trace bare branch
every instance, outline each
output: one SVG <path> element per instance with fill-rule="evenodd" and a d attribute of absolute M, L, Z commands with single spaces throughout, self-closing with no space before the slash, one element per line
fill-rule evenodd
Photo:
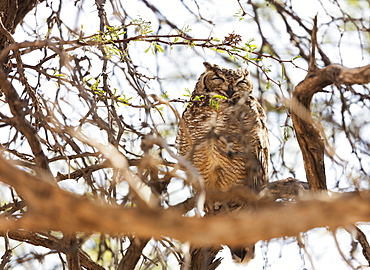
<path fill-rule="evenodd" d="M 47 157 L 43 151 L 38 137 L 36 131 L 32 126 L 25 116 L 25 101 L 21 99 L 12 84 L 8 81 L 3 69 L 1 67 L 0 72 L 0 82 L 3 90 L 6 96 L 6 99 L 9 104 L 10 109 L 15 118 L 16 124 L 19 131 L 26 137 L 32 151 L 35 157 L 35 161 L 37 168 L 37 173 L 46 174 L 52 180 L 53 176 L 50 170 Z"/>

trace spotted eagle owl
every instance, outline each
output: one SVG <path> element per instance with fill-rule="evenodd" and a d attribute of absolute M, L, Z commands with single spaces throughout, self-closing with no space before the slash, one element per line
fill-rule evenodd
<path fill-rule="evenodd" d="M 252 85 L 247 69 L 227 69 L 205 62 L 206 71 L 199 78 L 191 97 L 191 102 L 183 113 L 182 119 L 176 141 L 177 141 L 179 154 L 184 156 L 196 167 L 203 179 L 205 190 L 226 191 L 236 186 L 245 186 L 258 191 L 268 180 L 269 141 L 264 110 L 253 94 Z M 194 189 L 200 188 L 195 184 Z"/>
<path fill-rule="evenodd" d="M 268 179 L 269 143 L 266 117 L 263 109 L 252 92 L 253 89 L 248 70 L 242 68 L 237 70 L 222 68 L 205 62 L 206 71 L 200 77 L 192 94 L 190 103 L 184 112 L 176 141 L 177 141 L 179 154 L 184 156 L 197 168 L 203 180 L 205 190 L 226 191 L 242 185 L 258 192 Z M 231 247 L 233 259 L 237 262 L 245 263 L 254 257 L 254 244 L 247 244 L 242 247 Z M 226 202 L 228 212 L 236 212 L 244 207 L 242 203 Z M 211 207 L 207 207 L 214 215 L 224 211 L 214 211 L 215 201 L 211 201 Z M 201 185 L 193 182 L 193 188 L 198 189 Z"/>

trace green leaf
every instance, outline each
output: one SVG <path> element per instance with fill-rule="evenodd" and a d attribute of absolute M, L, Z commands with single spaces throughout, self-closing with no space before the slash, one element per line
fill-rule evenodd
<path fill-rule="evenodd" d="M 185 88 L 186 93 L 182 95 L 185 97 L 191 97 L 191 93 L 192 94 L 190 89 L 189 88 Z"/>
<path fill-rule="evenodd" d="M 216 48 L 212 48 L 210 49 L 219 53 L 225 53 L 225 50 Z"/>
<path fill-rule="evenodd" d="M 225 100 L 226 98 L 227 100 L 227 97 L 220 95 L 215 95 L 211 98 L 216 98 Z"/>
<path fill-rule="evenodd" d="M 157 51 L 164 53 L 164 50 L 159 44 L 155 44 L 155 47 Z"/>
<path fill-rule="evenodd" d="M 271 87 L 271 81 L 268 81 L 266 85 L 266 90 L 269 90 Z"/>
<path fill-rule="evenodd" d="M 143 52 L 147 53 L 152 47 L 151 45 Z"/>
<path fill-rule="evenodd" d="M 203 95 L 199 96 L 195 96 L 193 100 L 194 101 L 201 101 L 201 97 L 202 98 L 205 96 Z"/>
<path fill-rule="evenodd" d="M 99 88 L 100 78 L 97 78 L 93 84 L 90 85 L 92 86 L 88 87 L 96 93 L 100 95 L 105 94 L 103 93 L 105 92 L 100 89 Z"/>
<path fill-rule="evenodd" d="M 220 95 L 214 95 L 210 100 L 209 105 L 217 110 L 219 109 L 219 100 L 223 100 L 227 99 L 227 97 Z"/>
<path fill-rule="evenodd" d="M 219 102 L 217 100 L 211 99 L 210 98 L 209 106 L 215 108 L 213 109 L 218 110 L 219 106 Z"/>
<path fill-rule="evenodd" d="M 244 20 L 245 18 L 243 14 L 245 13 L 243 11 L 240 7 L 235 14 L 233 16 L 234 18 L 239 20 L 240 21 Z"/>
<path fill-rule="evenodd" d="M 281 67 L 282 79 L 285 80 L 286 80 L 285 66 L 281 63 Z"/>

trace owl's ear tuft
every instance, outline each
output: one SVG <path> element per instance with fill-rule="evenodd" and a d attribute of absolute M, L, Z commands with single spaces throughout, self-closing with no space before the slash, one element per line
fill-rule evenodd
<path fill-rule="evenodd" d="M 212 70 L 213 66 L 208 62 L 204 62 L 203 64 L 206 68 L 208 70 Z"/>
<path fill-rule="evenodd" d="M 249 74 L 249 72 L 247 68 L 241 68 L 239 69 L 246 78 Z"/>
<path fill-rule="evenodd" d="M 206 71 L 214 71 L 220 69 L 218 65 L 215 64 L 213 65 L 208 62 L 204 62 L 203 64 L 206 68 Z"/>

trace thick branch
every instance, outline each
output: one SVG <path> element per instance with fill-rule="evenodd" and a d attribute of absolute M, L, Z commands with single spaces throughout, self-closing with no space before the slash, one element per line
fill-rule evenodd
<path fill-rule="evenodd" d="M 366 236 L 362 231 L 362 230 L 357 227 L 356 228 L 356 238 L 358 242 L 359 242 L 362 247 L 362 252 L 366 260 L 367 260 L 369 264 L 370 266 L 370 246 L 367 240 Z"/>
<path fill-rule="evenodd" d="M 71 233 L 80 231 L 87 232 L 124 233 L 130 232 L 142 237 L 157 237 L 168 236 L 184 242 L 189 241 L 196 245 L 208 245 L 224 244 L 237 246 L 247 242 L 252 242 L 285 236 L 294 236 L 301 232 L 317 227 L 328 226 L 334 228 L 340 226 L 349 225 L 361 221 L 370 221 L 370 214 L 368 210 L 370 206 L 370 193 L 355 193 L 338 195 L 330 197 L 325 194 L 313 196 L 311 200 L 302 201 L 282 207 L 277 206 L 261 207 L 258 212 L 248 213 L 241 212 L 237 216 L 197 218 L 193 217 L 184 217 L 176 211 L 144 208 L 146 209 L 134 208 L 128 209 L 116 206 L 97 204 L 86 198 L 81 198 L 66 192 L 51 184 L 16 168 L 0 157 L 0 180 L 14 187 L 28 203 L 28 213 L 18 221 L 4 219 L 0 220 L 0 230 L 12 230 L 20 228 L 31 230 L 53 230 Z"/>
<path fill-rule="evenodd" d="M 29 12 L 38 4 L 44 1 L 45 0 L 18 0 L 18 8 L 16 14 L 16 16 L 14 20 L 14 24 L 12 29 L 10 29 L 8 30 L 14 33 L 16 27 L 23 19 L 27 14 Z M 13 1 L 15 0 L 11 0 L 9 1 Z"/>
<path fill-rule="evenodd" d="M 70 270 L 80 270 L 81 268 L 79 252 L 78 244 L 78 240 L 75 235 L 76 234 L 65 234 L 62 240 L 62 244 L 65 255 L 66 253 L 66 257 L 68 268 Z"/>
<path fill-rule="evenodd" d="M 309 72 L 304 80 L 297 85 L 293 92 L 293 97 L 291 105 L 292 118 L 297 137 L 303 156 L 307 179 L 311 190 L 321 190 L 326 189 L 326 180 L 324 164 L 324 160 L 325 146 L 322 135 L 320 131 L 320 126 L 316 124 L 311 115 L 310 107 L 312 98 L 315 93 L 322 91 L 323 88 L 331 84 L 340 84 L 349 85 L 370 83 L 370 65 L 356 68 L 347 68 L 337 64 L 333 64 L 323 69 L 317 69 Z"/>
<path fill-rule="evenodd" d="M 142 252 L 145 247 L 150 239 L 148 238 L 142 239 L 144 238 L 132 238 L 131 243 L 122 259 L 119 264 L 117 270 L 132 269 L 134 269 L 142 254 Z"/>

